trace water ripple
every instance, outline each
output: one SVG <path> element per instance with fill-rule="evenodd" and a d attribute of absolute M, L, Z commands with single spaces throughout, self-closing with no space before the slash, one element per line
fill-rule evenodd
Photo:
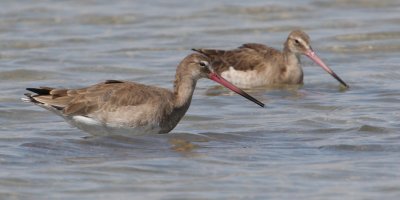
<path fill-rule="evenodd" d="M 320 147 L 322 149 L 330 150 L 335 151 L 344 151 L 359 152 L 363 153 L 372 152 L 397 152 L 400 150 L 400 146 L 380 145 L 372 144 L 360 145 L 340 144 L 338 145 L 328 145 Z"/>
<path fill-rule="evenodd" d="M 399 73 L 400 30 L 399 0 L 371 0 L 235 1 L 228 0 L 214 1 L 195 0 L 191 1 L 133 1 L 129 0 L 111 1 L 61 1 L 49 0 L 41 1 L 5 0 L 0 8 L 0 85 L 1 89 L 0 104 L 0 197 L 11 199 L 43 199 L 43 194 L 50 199 L 309 199 L 396 199 L 399 195 L 400 110 Z M 247 42 L 260 42 L 280 49 L 289 32 L 295 28 L 304 29 L 311 37 L 314 47 L 323 60 L 351 85 L 350 89 L 343 90 L 336 81 L 303 56 L 304 84 L 297 86 L 277 86 L 245 90 L 267 104 L 267 108 L 261 109 L 207 80 L 199 80 L 188 114 L 169 135 L 93 137 L 69 125 L 61 118 L 37 106 L 21 102 L 26 87 L 41 86 L 80 87 L 109 79 L 130 80 L 171 88 L 176 64 L 195 47 L 233 48 Z"/>
<path fill-rule="evenodd" d="M 47 71 L 42 71 L 23 69 L 16 69 L 18 70 L 5 71 L 1 71 L 0 74 L 0 81 L 11 81 L 9 80 L 16 81 L 32 81 L 45 80 L 50 79 L 56 77 L 56 73 Z"/>

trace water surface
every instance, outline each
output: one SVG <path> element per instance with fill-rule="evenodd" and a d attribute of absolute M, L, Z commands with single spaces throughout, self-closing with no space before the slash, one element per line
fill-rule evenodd
<path fill-rule="evenodd" d="M 396 0 L 317 0 L 285 1 L 174 1 L 106 1 L 4 0 L 0 7 L 0 89 L 0 199 L 378 199 L 398 199 L 400 195 L 400 114 L 399 109 L 400 91 L 399 53 L 400 47 L 400 2 Z M 60 118 L 38 107 L 20 101 L 26 87 L 50 86 L 57 87 L 81 87 L 109 79 L 129 80 L 171 88 L 176 65 L 193 47 L 234 48 L 246 42 L 260 42 L 280 49 L 289 32 L 295 28 L 302 28 L 311 36 L 313 47 L 324 61 L 352 87 L 344 91 L 335 80 L 306 58 L 302 58 L 305 76 L 304 86 L 294 86 L 256 89 L 248 91 L 267 104 L 267 109 L 262 109 L 238 96 L 218 88 L 209 79 L 200 81 L 187 115 L 170 134 L 141 136 L 126 138 L 118 136 L 94 137 L 68 125 Z"/>

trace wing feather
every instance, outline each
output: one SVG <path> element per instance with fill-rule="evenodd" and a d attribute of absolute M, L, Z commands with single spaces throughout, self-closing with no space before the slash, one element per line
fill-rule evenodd
<path fill-rule="evenodd" d="M 267 58 L 280 53 L 279 51 L 269 47 L 265 45 L 253 43 L 244 44 L 238 48 L 231 50 L 202 49 L 192 49 L 210 58 L 213 66 L 217 73 L 221 74 L 222 72 L 228 70 L 231 66 L 236 70 L 246 71 L 261 68 L 261 65 L 265 65 L 268 60 Z"/>
<path fill-rule="evenodd" d="M 147 103 L 150 101 L 155 100 L 149 96 L 159 96 L 161 101 L 163 101 L 162 97 L 165 97 L 172 94 L 168 90 L 130 82 L 112 81 L 108 81 L 84 88 L 78 89 L 59 89 L 47 88 L 29 89 L 33 92 L 40 91 L 35 95 L 30 96 L 38 103 L 47 104 L 57 108 L 62 109 L 64 115 L 82 115 L 86 116 L 100 109 L 107 110 L 111 110 L 117 107 L 130 106 L 135 106 Z"/>

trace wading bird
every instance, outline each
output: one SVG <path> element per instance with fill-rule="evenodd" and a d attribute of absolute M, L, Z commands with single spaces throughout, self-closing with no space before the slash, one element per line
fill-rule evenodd
<path fill-rule="evenodd" d="M 282 52 L 262 44 L 251 43 L 245 44 L 236 49 L 230 50 L 202 49 L 192 49 L 210 58 L 213 66 L 216 73 L 237 86 L 243 88 L 249 88 L 277 84 L 303 84 L 303 72 L 300 61 L 300 56 L 305 55 L 315 62 L 342 84 L 344 87 L 350 87 L 331 69 L 318 57 L 312 48 L 310 42 L 310 37 L 304 32 L 300 30 L 294 30 L 289 35 L 286 41 Z"/>
<path fill-rule="evenodd" d="M 193 93 L 198 79 L 203 78 L 208 78 L 224 86 L 263 107 L 265 105 L 233 85 L 217 74 L 209 63 L 209 58 L 203 55 L 197 54 L 191 54 L 183 59 L 178 66 L 176 70 L 176 76 L 173 90 L 124 81 L 110 80 L 91 86 L 79 89 L 60 89 L 47 87 L 33 88 L 26 89 L 36 94 L 27 93 L 23 101 L 30 102 L 53 112 L 58 115 L 62 116 L 67 122 L 93 135 L 104 135 L 117 134 L 128 135 L 154 133 L 168 133 L 174 128 L 184 115 L 188 109 L 191 102 Z"/>

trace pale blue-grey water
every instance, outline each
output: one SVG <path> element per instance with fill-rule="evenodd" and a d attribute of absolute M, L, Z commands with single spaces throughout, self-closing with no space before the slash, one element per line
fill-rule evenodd
<path fill-rule="evenodd" d="M 135 1 L 127 0 L 113 1 L 1 0 L 0 8 L 0 199 L 228 199 L 400 199 L 400 193 L 400 0 L 320 0 L 278 1 L 236 0 L 210 1 L 206 0 L 182 1 Z M 234 48 L 246 42 L 264 43 L 280 49 L 289 32 L 295 28 L 302 28 L 311 36 L 313 48 L 326 63 L 352 87 L 348 90 L 339 87 L 339 83 L 306 57 L 302 57 L 305 76 L 304 86 L 295 87 L 265 88 L 247 91 L 267 104 L 267 108 L 263 109 L 239 96 L 218 88 L 210 80 L 200 80 L 189 111 L 177 127 L 169 135 L 151 135 L 128 138 L 118 137 L 93 137 L 67 124 L 59 117 L 34 105 L 21 102 L 26 87 L 50 86 L 57 87 L 81 87 L 109 79 L 129 80 L 171 88 L 176 65 L 193 47 Z"/>

